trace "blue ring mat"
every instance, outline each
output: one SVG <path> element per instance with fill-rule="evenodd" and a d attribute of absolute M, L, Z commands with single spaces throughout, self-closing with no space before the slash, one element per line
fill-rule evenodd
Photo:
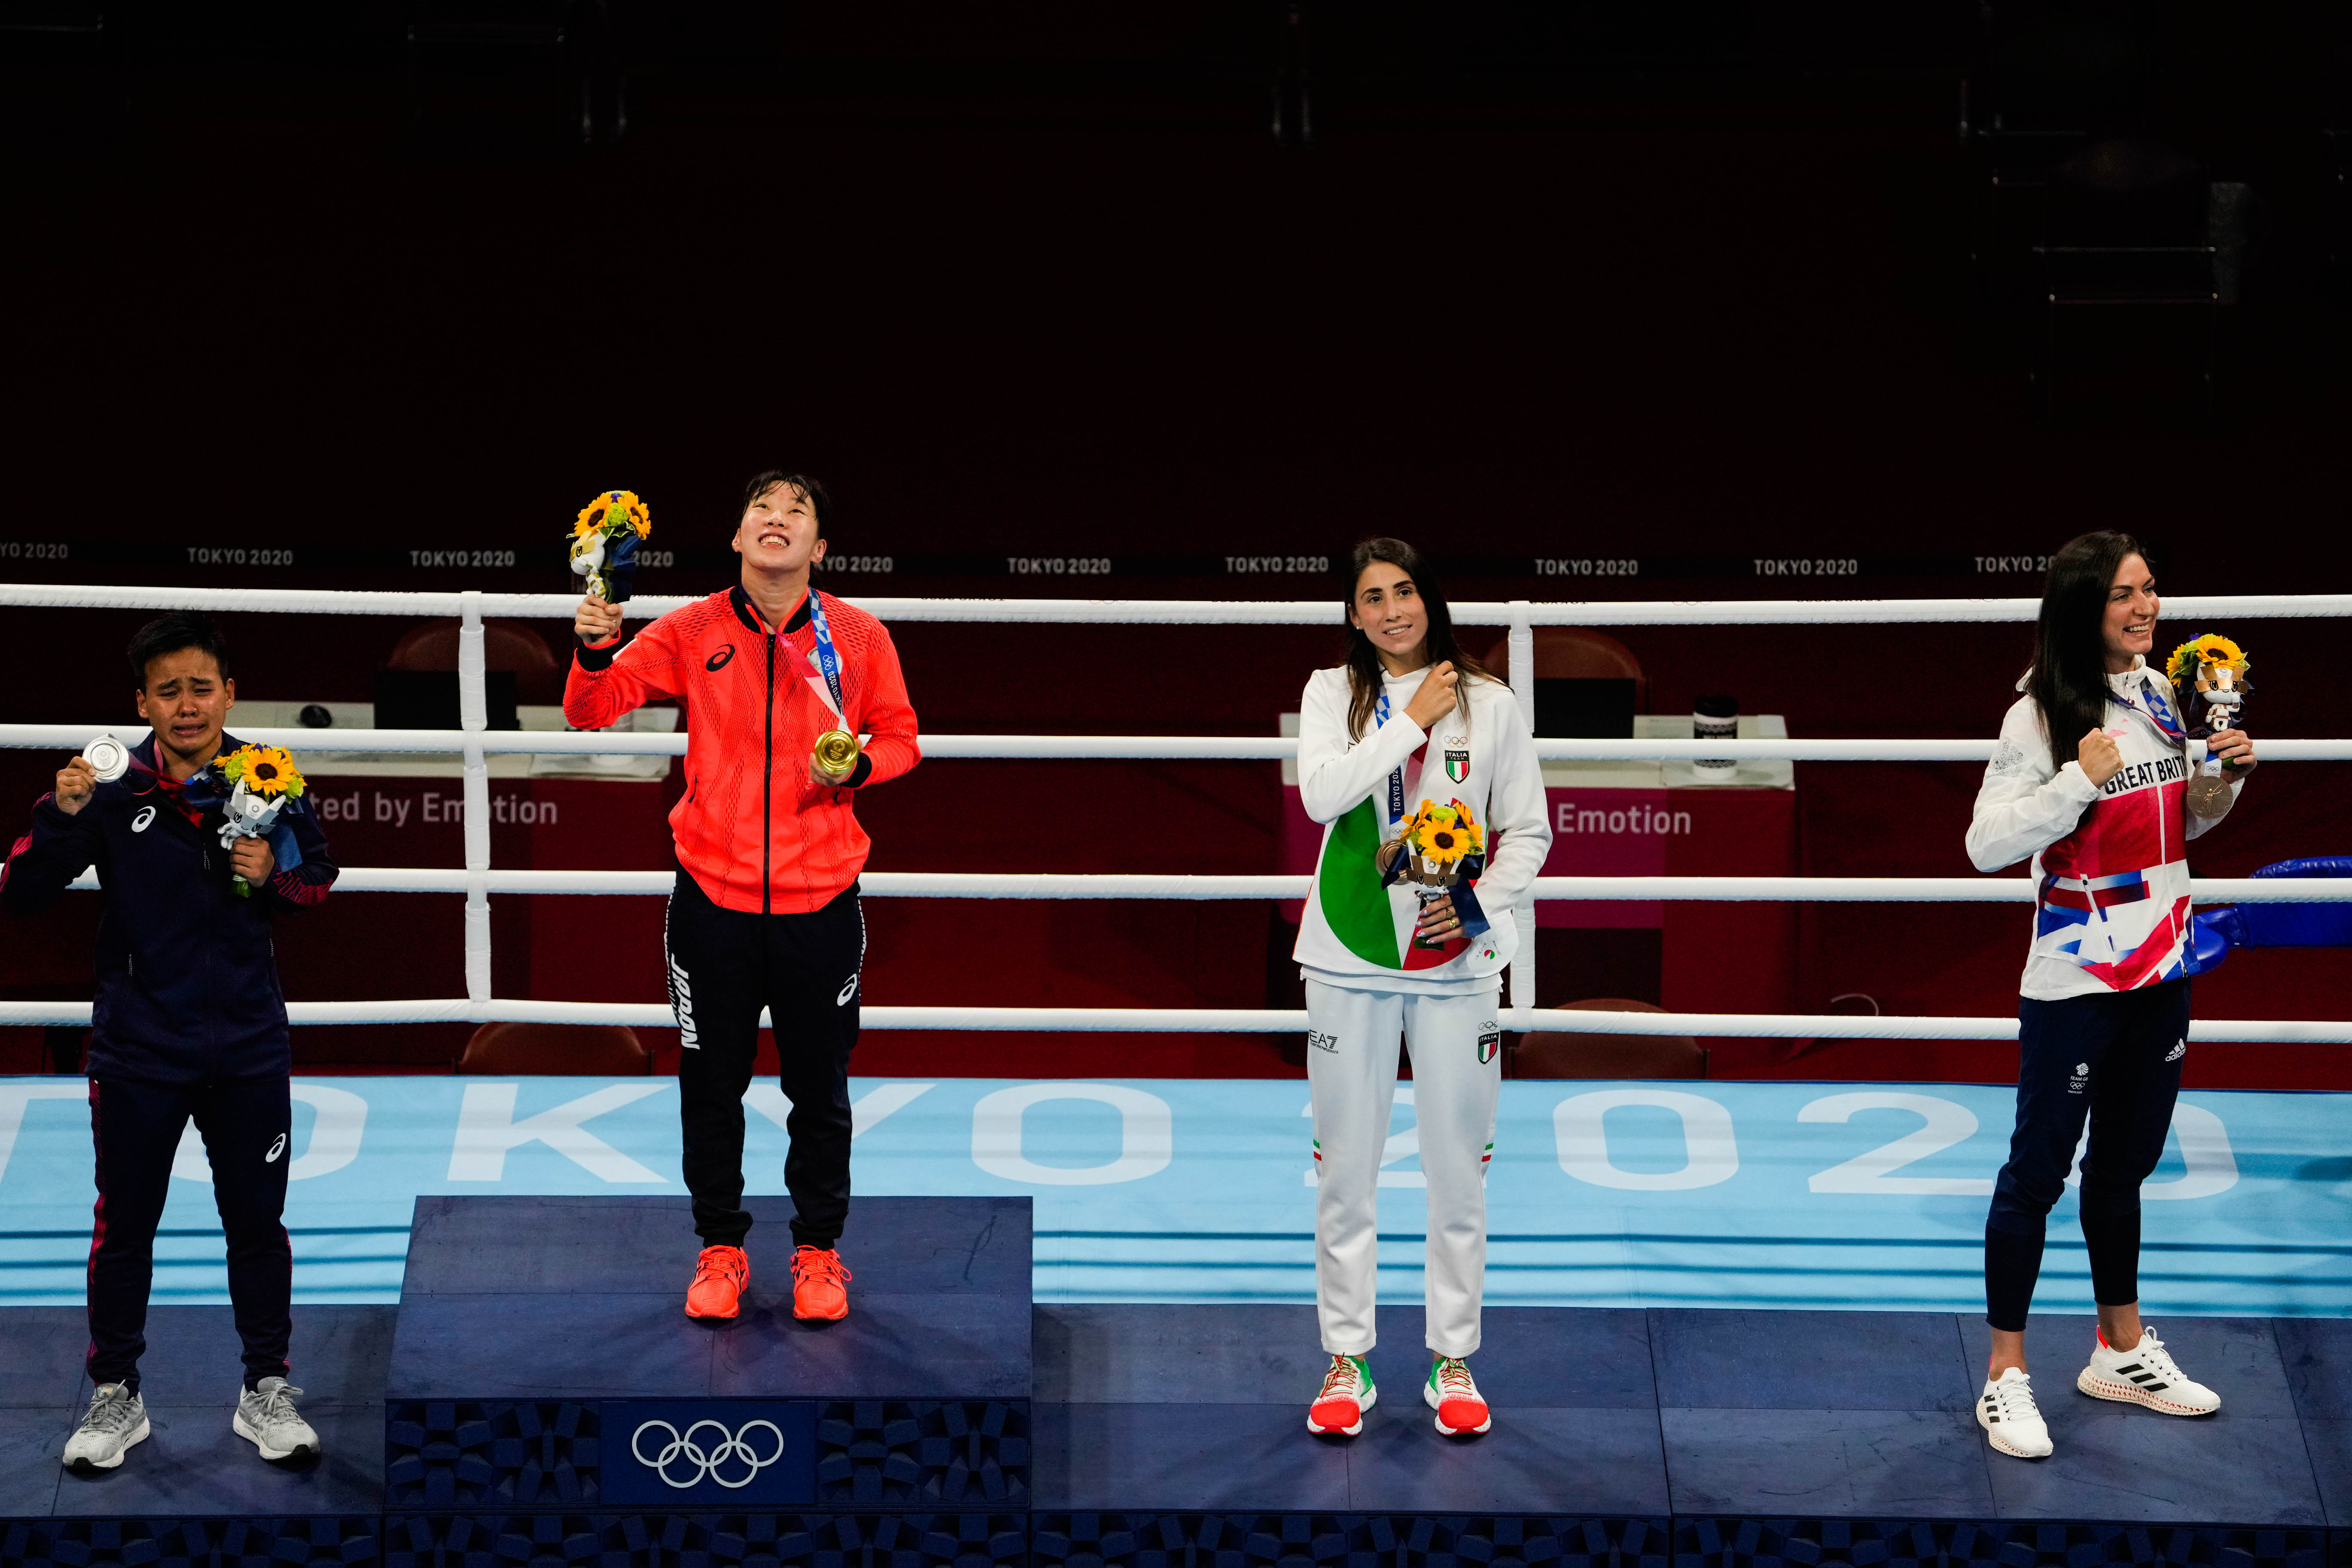
<path fill-rule="evenodd" d="M 2013 1091 L 2002 1086 L 1602 1082 L 1506 1082 L 1488 1191 L 1489 1305 L 1979 1310 L 1982 1216 L 2009 1131 Z M 1034 1298 L 1041 1302 L 1303 1302 L 1312 1300 L 1312 1200 L 1306 1086 L 1301 1080 L 855 1080 L 854 1186 L 862 1195 L 1022 1194 L 1035 1197 Z M 298 1301 L 363 1303 L 397 1300 L 414 1200 L 423 1194 L 680 1194 L 675 1080 L 423 1077 L 298 1079 L 289 1212 Z M 2186 1093 L 2165 1158 L 2147 1186 L 2141 1293 L 2151 1315 L 2352 1316 L 2352 1157 L 2343 1152 L 2340 1094 Z M 0 1079 L 0 1306 L 79 1303 L 93 1194 L 84 1084 L 55 1077 Z M 157 1242 L 158 1303 L 226 1303 L 219 1230 L 191 1129 Z M 1383 1301 L 1418 1302 L 1424 1212 L 1407 1083 L 1401 1086 L 1381 1195 Z M 2088 1279 L 2070 1195 L 2053 1215 L 2038 1310 L 2088 1310 Z M 771 1082 L 747 1095 L 748 1192 L 782 1194 L 784 1100 Z"/>

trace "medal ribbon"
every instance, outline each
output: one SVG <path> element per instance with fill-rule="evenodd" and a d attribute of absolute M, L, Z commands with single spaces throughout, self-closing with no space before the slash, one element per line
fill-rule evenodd
<path fill-rule="evenodd" d="M 1405 816 L 1405 793 L 1404 770 L 1402 764 L 1389 775 L 1387 785 L 1387 826 L 1392 829 Z M 1391 704 L 1384 691 L 1378 696 L 1376 706 L 1376 728 L 1385 724 L 1391 714 Z"/>
<path fill-rule="evenodd" d="M 840 670 L 840 660 L 831 637 L 822 594 L 812 585 L 809 590 L 810 624 L 813 632 L 817 666 L 823 675 L 823 687 L 812 679 L 811 684 L 822 701 L 830 699 L 827 704 L 845 728 L 847 721 Z"/>
<path fill-rule="evenodd" d="M 2154 721 L 2160 731 L 2169 739 L 2179 741 L 2185 739 L 2185 729 L 2173 714 L 2169 706 L 2144 676 L 2139 689 L 2146 704 L 2142 710 Z"/>

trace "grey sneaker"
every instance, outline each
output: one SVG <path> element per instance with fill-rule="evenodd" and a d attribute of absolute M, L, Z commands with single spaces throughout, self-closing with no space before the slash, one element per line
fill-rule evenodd
<path fill-rule="evenodd" d="M 281 1460 L 295 1457 L 314 1458 L 322 1448 L 317 1433 L 299 1415 L 292 1400 L 304 1393 L 282 1378 L 272 1376 L 262 1379 L 257 1389 L 241 1391 L 232 1426 L 236 1434 L 253 1442 L 265 1460 Z"/>
<path fill-rule="evenodd" d="M 150 1436 L 150 1425 L 140 1395 L 120 1384 L 108 1384 L 96 1388 L 89 1409 L 63 1450 L 64 1466 L 78 1474 L 89 1475 L 121 1466 L 127 1449 Z"/>

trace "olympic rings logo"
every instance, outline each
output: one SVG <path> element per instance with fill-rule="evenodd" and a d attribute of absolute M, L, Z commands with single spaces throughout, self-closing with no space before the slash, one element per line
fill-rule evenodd
<path fill-rule="evenodd" d="M 781 1459 L 786 1444 L 781 1430 L 771 1421 L 754 1418 L 731 1435 L 721 1422 L 707 1418 L 690 1425 L 683 1434 L 666 1421 L 656 1419 L 644 1422 L 632 1436 L 631 1453 L 640 1463 L 654 1470 L 668 1487 L 688 1490 L 707 1479 L 731 1490 L 750 1485 L 761 1470 Z M 753 1428 L 765 1427 L 775 1438 L 775 1450 L 765 1458 L 759 1458 L 746 1439 Z M 656 1458 L 646 1457 L 640 1446 L 644 1433 L 656 1427 L 667 1433 L 669 1440 Z M 697 1468 L 685 1481 L 672 1478 L 667 1467 L 682 1458 Z M 706 1451 L 694 1438 L 705 1426 L 715 1430 L 721 1439 Z M 720 1466 L 732 1462 L 749 1467 L 740 1479 L 730 1479 L 720 1472 Z"/>

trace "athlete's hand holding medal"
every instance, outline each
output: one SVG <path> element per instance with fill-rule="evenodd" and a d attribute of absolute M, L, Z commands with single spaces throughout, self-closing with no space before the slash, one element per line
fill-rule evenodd
<path fill-rule="evenodd" d="M 855 773 L 861 750 L 857 736 L 848 726 L 840 675 L 841 664 L 831 637 L 821 593 L 812 585 L 807 595 L 817 668 L 810 670 L 807 661 L 781 637 L 778 640 L 780 647 L 789 651 L 796 668 L 822 705 L 835 717 L 835 724 L 819 735 L 814 745 L 809 766 L 811 781 L 822 788 L 842 787 Z"/>
<path fill-rule="evenodd" d="M 2217 818 L 2229 811 L 2232 798 L 2232 775 L 2241 779 L 2256 765 L 2252 741 L 2237 724 L 2252 686 L 2246 678 L 2251 660 L 2232 640 L 2210 633 L 2176 647 L 2168 662 L 2167 674 L 2185 701 L 2194 702 L 2198 721 L 2188 731 L 2189 760 L 2196 771 L 2186 788 L 2186 810 L 2201 818 Z"/>
<path fill-rule="evenodd" d="M 1432 951 L 1486 931 L 1490 923 L 1483 914 L 1472 886 L 1486 868 L 1485 836 L 1465 804 L 1456 799 L 1442 806 L 1425 799 L 1414 817 L 1403 824 L 1400 836 L 1381 849 L 1384 879 L 1412 882 L 1423 905 L 1416 921 L 1414 945 Z"/>

